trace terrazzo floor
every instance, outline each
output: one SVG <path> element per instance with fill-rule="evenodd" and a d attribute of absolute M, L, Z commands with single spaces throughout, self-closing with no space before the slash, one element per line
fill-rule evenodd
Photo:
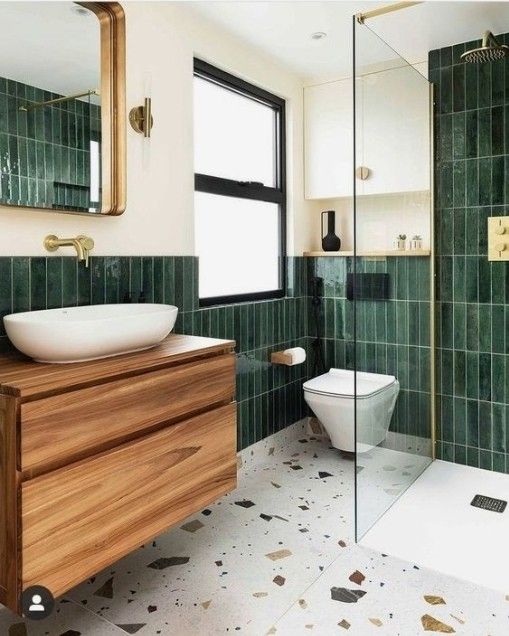
<path fill-rule="evenodd" d="M 125 634 L 183 636 L 207 636 L 235 633 L 257 636 L 273 634 L 286 636 L 344 634 L 359 636 L 411 636 L 428 633 L 452 633 L 471 636 L 507 636 L 509 632 L 509 596 L 457 580 L 354 544 L 354 463 L 320 439 L 308 437 L 297 427 L 282 437 L 266 440 L 243 454 L 237 490 L 68 593 L 58 604 L 53 615 L 41 622 L 24 621 L 6 609 L 0 610 L 0 634 L 11 636 L 121 636 Z M 399 483 L 399 468 L 394 471 L 394 483 Z"/>

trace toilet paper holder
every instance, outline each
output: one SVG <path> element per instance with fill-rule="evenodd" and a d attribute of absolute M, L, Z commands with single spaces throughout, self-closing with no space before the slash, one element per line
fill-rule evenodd
<path fill-rule="evenodd" d="M 272 364 L 277 364 L 289 366 L 293 366 L 297 364 L 301 364 L 305 361 L 306 357 L 305 351 L 298 347 L 297 348 L 274 352 L 270 353 L 270 360 Z"/>

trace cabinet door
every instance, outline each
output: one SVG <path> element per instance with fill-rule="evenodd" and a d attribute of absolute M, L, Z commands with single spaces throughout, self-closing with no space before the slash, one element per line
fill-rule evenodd
<path fill-rule="evenodd" d="M 57 596 L 192 514 L 202 509 L 236 486 L 236 404 L 231 404 L 202 414 L 95 456 L 25 482 L 21 485 L 22 590 L 32 585 L 44 585 Z"/>
<path fill-rule="evenodd" d="M 363 194 L 399 193 L 403 192 L 428 190 L 430 186 L 430 95 L 428 82 L 413 68 L 408 65 L 398 68 L 365 75 L 362 80 L 363 84 L 362 96 L 363 164 L 370 169 L 370 175 L 363 185 Z"/>
<path fill-rule="evenodd" d="M 305 195 L 307 199 L 320 199 L 352 196 L 353 136 L 353 93 L 352 78 L 304 88 L 305 141 Z"/>

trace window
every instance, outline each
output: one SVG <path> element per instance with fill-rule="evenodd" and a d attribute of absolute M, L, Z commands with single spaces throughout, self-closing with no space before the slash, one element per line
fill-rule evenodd
<path fill-rule="evenodd" d="M 199 276 L 200 305 L 205 306 L 243 301 L 282 297 L 284 292 L 285 218 L 286 206 L 285 179 L 284 100 L 199 60 L 195 60 L 194 69 L 195 231 L 196 252 L 200 259 Z"/>

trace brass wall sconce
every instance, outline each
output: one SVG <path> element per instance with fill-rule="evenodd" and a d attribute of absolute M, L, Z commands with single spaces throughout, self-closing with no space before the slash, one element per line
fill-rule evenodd
<path fill-rule="evenodd" d="M 129 114 L 129 120 L 132 127 L 137 133 L 142 133 L 145 138 L 150 138 L 153 125 L 153 119 L 151 111 L 151 98 L 145 97 L 143 105 L 132 108 Z"/>

